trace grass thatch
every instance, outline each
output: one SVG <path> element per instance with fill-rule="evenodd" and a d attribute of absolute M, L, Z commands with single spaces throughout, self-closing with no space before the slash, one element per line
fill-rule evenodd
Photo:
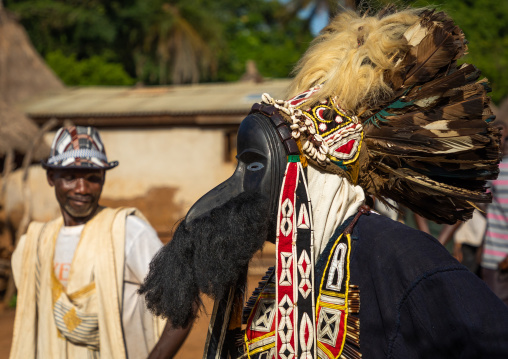
<path fill-rule="evenodd" d="M 0 4 L 0 162 L 11 148 L 17 155 L 24 155 L 30 147 L 39 129 L 36 124 L 15 107 L 16 104 L 49 91 L 58 91 L 64 89 L 64 85 L 46 64 L 31 44 L 30 40 L 25 31 L 12 14 L 5 10 Z M 35 148 L 33 160 L 37 161 L 49 155 L 49 146 L 43 143 Z"/>

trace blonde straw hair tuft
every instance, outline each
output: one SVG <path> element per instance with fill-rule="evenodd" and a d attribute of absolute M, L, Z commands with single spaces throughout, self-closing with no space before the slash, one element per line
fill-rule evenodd
<path fill-rule="evenodd" d="M 293 71 L 295 76 L 288 90 L 288 98 L 293 97 L 317 85 L 323 85 L 321 89 L 311 101 L 315 102 L 335 96 L 341 108 L 356 114 L 363 107 L 372 106 L 392 95 L 392 91 L 387 81 L 395 68 L 396 62 L 406 54 L 409 48 L 404 33 L 409 27 L 419 21 L 418 15 L 423 9 L 408 9 L 380 18 L 376 16 L 361 16 L 352 11 L 345 11 L 335 17 L 312 42 L 310 46 Z"/>

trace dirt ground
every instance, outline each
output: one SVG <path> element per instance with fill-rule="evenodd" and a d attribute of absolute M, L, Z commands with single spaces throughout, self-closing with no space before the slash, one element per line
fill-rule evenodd
<path fill-rule="evenodd" d="M 10 348 L 13 328 L 14 316 L 15 311 L 12 309 L 7 309 L 0 312 L 0 359 L 7 359 L 9 355 Z"/>
<path fill-rule="evenodd" d="M 194 325 L 189 335 L 181 349 L 175 357 L 175 359 L 198 359 L 202 358 L 203 351 L 210 317 L 213 307 L 213 301 L 206 297 L 203 299 L 206 313 L 202 313 Z M 275 258 L 273 245 L 267 244 L 263 252 L 256 255 L 251 264 L 249 272 L 248 284 L 249 290 L 249 295 L 257 285 L 268 266 L 273 265 Z M 15 310 L 11 309 L 7 309 L 0 311 L 0 359 L 8 359 L 12 337 L 14 317 Z"/>
<path fill-rule="evenodd" d="M 195 324 L 184 344 L 174 359 L 197 359 L 202 358 L 203 350 L 206 338 L 210 315 L 213 307 L 213 302 L 208 298 L 204 298 L 205 309 L 207 314 L 202 313 Z M 13 328 L 14 317 L 15 311 L 12 309 L 8 309 L 0 313 L 0 359 L 8 359 L 11 343 Z M 258 277 L 255 277 L 249 282 L 253 282 L 253 286 L 257 283 Z"/>
<path fill-rule="evenodd" d="M 193 327 L 187 339 L 175 358 L 178 359 L 192 359 L 201 358 L 203 351 L 209 319 L 208 315 L 202 314 Z M 0 314 L 0 359 L 8 359 L 11 343 L 15 310 L 9 309 Z M 211 313 L 213 305 L 212 301 L 206 298 L 205 305 L 208 313 Z"/>

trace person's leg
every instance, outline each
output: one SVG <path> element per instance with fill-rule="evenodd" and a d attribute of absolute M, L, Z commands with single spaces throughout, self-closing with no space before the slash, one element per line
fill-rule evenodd
<path fill-rule="evenodd" d="M 478 247 L 472 246 L 464 243 L 461 248 L 463 257 L 462 262 L 463 265 L 467 267 L 470 271 L 478 275 L 479 265 L 476 258 L 477 254 L 476 253 L 478 249 Z"/>

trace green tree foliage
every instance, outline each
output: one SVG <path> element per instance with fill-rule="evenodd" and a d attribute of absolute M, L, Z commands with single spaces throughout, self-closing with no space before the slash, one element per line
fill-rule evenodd
<path fill-rule="evenodd" d="M 4 0 L 5 7 L 19 16 L 37 50 L 48 60 L 55 71 L 69 84 L 121 84 L 130 83 L 129 77 L 145 84 L 182 83 L 201 81 L 235 81 L 244 73 L 247 60 L 254 60 L 261 74 L 266 77 L 286 77 L 310 41 L 309 19 L 323 8 L 333 13 L 342 7 L 355 6 L 362 10 L 370 6 L 376 9 L 386 4 L 389 0 L 344 0 L 338 1 L 316 0 L 138 0 Z M 394 0 L 401 7 L 408 5 L 419 6 L 434 5 L 448 12 L 463 29 L 469 41 L 469 54 L 464 60 L 476 65 L 491 82 L 494 90 L 492 96 L 496 103 L 508 94 L 508 2 L 494 0 Z M 103 76 L 95 76 L 85 69 L 91 66 Z M 305 19 L 300 18 L 304 8 L 310 9 Z M 129 76 L 121 75 L 116 69 L 121 66 Z M 71 64 L 75 69 L 65 68 Z M 79 76 L 90 77 L 83 80 Z"/>
<path fill-rule="evenodd" d="M 279 78 L 287 77 L 303 52 L 304 52 L 312 38 L 309 31 L 301 32 L 304 27 L 304 20 L 295 17 L 292 22 L 285 24 L 282 20 L 287 10 L 286 6 L 277 0 L 263 0 L 259 1 L 245 0 L 224 0 L 219 3 L 215 3 L 217 18 L 224 26 L 224 47 L 219 50 L 219 65 L 217 79 L 221 81 L 237 81 L 245 71 L 247 61 L 253 60 L 262 76 L 266 77 Z"/>
<path fill-rule="evenodd" d="M 114 66 L 120 64 L 130 77 L 147 84 L 184 83 L 202 81 L 226 81 L 237 80 L 244 73 L 246 60 L 255 60 L 262 75 L 269 77 L 286 77 L 310 39 L 297 31 L 302 28 L 302 21 L 297 19 L 287 26 L 283 26 L 279 20 L 286 7 L 277 0 L 224 0 L 219 2 L 208 0 L 112 0 L 108 1 L 92 0 L 4 0 L 7 9 L 16 13 L 27 30 L 37 50 L 46 58 L 57 74 L 65 74 L 64 82 L 75 85 L 87 83 L 100 84 L 112 84 L 112 79 L 94 76 L 89 79 L 79 79 L 80 75 L 91 76 L 88 71 L 64 68 L 60 67 L 85 63 L 79 69 L 88 68 L 92 62 L 96 66 Z M 126 78 L 117 74 L 118 84 L 124 84 Z"/>
<path fill-rule="evenodd" d="M 418 0 L 412 4 L 418 6 L 435 5 L 448 13 L 463 30 L 468 41 L 469 54 L 464 58 L 465 62 L 473 64 L 481 70 L 483 75 L 489 79 L 493 89 L 491 96 L 494 102 L 498 103 L 504 98 L 508 96 L 508 2 L 495 0 L 447 0 L 446 2 L 434 0 Z"/>
<path fill-rule="evenodd" d="M 60 49 L 55 51 L 48 52 L 46 56 L 46 60 L 49 66 L 56 71 L 61 80 L 68 85 L 77 85 L 81 86 L 94 85 L 130 85 L 134 84 L 135 80 L 127 74 L 122 65 L 118 63 L 110 63 L 107 56 L 94 55 L 89 58 L 85 58 L 80 61 L 76 60 L 76 55 L 73 54 L 69 56 L 64 55 Z"/>
<path fill-rule="evenodd" d="M 135 81 L 126 73 L 123 64 L 115 50 L 118 32 L 117 23 L 110 15 L 110 9 L 101 0 L 91 0 L 87 1 L 73 0 L 65 1 L 43 0 L 17 1 L 3 1 L 7 9 L 16 13 L 27 31 L 35 47 L 46 60 L 55 72 L 68 85 L 115 85 L 130 84 Z"/>
<path fill-rule="evenodd" d="M 370 8 L 372 13 L 390 3 L 394 3 L 400 8 L 410 5 L 414 7 L 431 6 L 446 11 L 463 30 L 469 42 L 469 53 L 462 61 L 472 63 L 482 71 L 483 75 L 489 79 L 493 89 L 491 96 L 494 102 L 499 104 L 502 99 L 508 97 L 508 1 L 489 0 L 365 0 L 342 0 L 337 3 L 343 7 L 353 4 L 362 12 Z M 333 14 L 332 2 L 325 0 L 289 0 L 289 4 L 298 11 L 307 8 L 313 9 L 328 8 Z M 317 11 L 310 11 L 309 16 L 315 15 Z"/>
<path fill-rule="evenodd" d="M 134 48 L 133 55 L 136 66 L 136 73 L 139 78 L 149 83 L 157 82 L 163 84 L 170 82 L 177 83 L 197 82 L 201 79 L 211 78 L 216 74 L 217 60 L 214 50 L 221 45 L 222 28 L 219 23 L 213 20 L 213 14 L 203 5 L 203 0 L 179 0 L 170 2 L 165 0 L 154 0 L 145 2 L 136 1 L 132 4 L 136 7 L 143 6 L 145 16 L 134 18 L 135 30 L 131 28 L 126 34 L 130 40 L 130 45 Z"/>
<path fill-rule="evenodd" d="M 101 0 L 82 1 L 36 0 L 25 0 L 10 1 L 3 1 L 6 8 L 18 14 L 30 37 L 37 50 L 44 55 L 48 52 L 60 49 L 65 53 L 75 53 L 80 58 L 89 54 L 96 54 L 112 45 L 115 41 L 117 30 L 107 13 L 107 9 Z"/>
<path fill-rule="evenodd" d="M 393 4 L 395 2 L 399 2 L 402 0 L 287 0 L 287 13 L 284 21 L 292 21 L 293 18 L 297 16 L 302 16 L 305 20 L 305 29 L 310 29 L 312 21 L 322 17 L 323 12 L 328 14 L 328 17 L 333 17 L 338 13 L 345 10 L 355 10 L 362 14 L 366 12 L 373 13 L 389 4 Z"/>

